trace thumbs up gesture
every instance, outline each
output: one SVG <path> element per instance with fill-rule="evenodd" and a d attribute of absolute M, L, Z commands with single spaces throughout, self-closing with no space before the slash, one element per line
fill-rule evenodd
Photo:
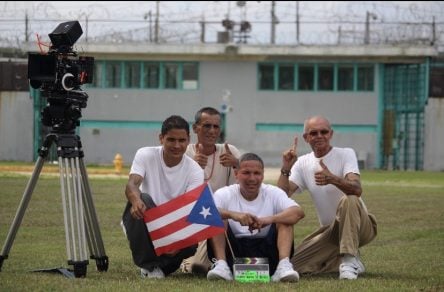
<path fill-rule="evenodd" d="M 322 159 L 319 162 L 320 170 L 316 172 L 315 173 L 315 183 L 318 185 L 326 185 L 331 183 L 331 179 L 333 178 L 333 175 L 328 168 L 324 163 Z"/>
<path fill-rule="evenodd" d="M 221 154 L 219 158 L 221 165 L 223 165 L 225 167 L 236 167 L 238 163 L 238 162 L 237 158 L 233 155 L 230 149 L 228 144 L 225 141 L 224 148 L 224 153 Z"/>
<path fill-rule="evenodd" d="M 194 159 L 204 170 L 206 166 L 208 161 L 208 157 L 207 156 L 203 154 L 203 145 L 199 143 L 198 142 L 195 146 L 195 152 Z"/>

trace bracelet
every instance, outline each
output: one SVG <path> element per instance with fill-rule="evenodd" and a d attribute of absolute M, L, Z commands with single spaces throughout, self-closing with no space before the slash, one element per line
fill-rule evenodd
<path fill-rule="evenodd" d="M 291 172 L 292 171 L 288 170 L 281 169 L 281 175 L 288 177 L 291 175 Z"/>

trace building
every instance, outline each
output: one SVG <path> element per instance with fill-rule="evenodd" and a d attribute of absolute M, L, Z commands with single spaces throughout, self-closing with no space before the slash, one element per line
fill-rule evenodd
<path fill-rule="evenodd" d="M 362 167 L 369 168 L 444 170 L 443 150 L 438 148 L 439 128 L 444 124 L 442 98 L 429 98 L 430 69 L 439 67 L 435 61 L 439 54 L 435 47 L 426 45 L 302 46 L 258 46 L 242 44 L 205 44 L 191 45 L 149 44 L 92 44 L 80 43 L 75 46 L 82 55 L 94 57 L 94 83 L 82 86 L 89 97 L 77 130 L 82 139 L 86 163 L 111 164 L 116 153 L 121 153 L 126 164 L 130 164 L 136 149 L 146 145 L 157 145 L 161 122 L 171 114 L 180 114 L 192 123 L 195 111 L 204 106 L 212 106 L 224 112 L 224 139 L 245 151 L 255 152 L 263 157 L 266 164 L 272 166 L 280 165 L 282 151 L 291 146 L 295 135 L 299 136 L 298 153 L 303 154 L 310 150 L 302 139 L 303 122 L 309 115 L 322 114 L 331 120 L 335 132 L 333 141 L 336 146 L 350 146 L 355 150 Z M 1 91 L 0 126 L 0 160 L 34 160 L 45 133 L 40 122 L 40 111 L 47 101 L 35 90 L 31 90 L 32 99 L 27 92 Z"/>

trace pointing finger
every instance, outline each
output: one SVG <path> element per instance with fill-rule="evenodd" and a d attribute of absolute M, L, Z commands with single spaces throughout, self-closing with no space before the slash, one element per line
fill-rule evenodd
<path fill-rule="evenodd" d="M 297 148 L 298 138 L 299 137 L 295 136 L 294 141 L 293 148 L 292 148 L 295 153 L 296 153 Z"/>

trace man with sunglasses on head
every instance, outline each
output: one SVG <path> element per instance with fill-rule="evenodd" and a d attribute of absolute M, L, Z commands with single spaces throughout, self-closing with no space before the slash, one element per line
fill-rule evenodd
<path fill-rule="evenodd" d="M 240 151 L 234 146 L 227 143 L 221 144 L 217 143 L 221 132 L 221 115 L 219 111 L 211 107 L 202 107 L 195 115 L 195 120 L 193 126 L 193 130 L 197 137 L 197 142 L 194 144 L 189 144 L 187 148 L 186 154 L 193 159 L 203 168 L 205 175 L 205 180 L 210 186 L 213 192 L 221 188 L 236 183 L 233 169 L 238 163 L 238 159 L 240 156 Z M 199 244 L 197 252 L 194 256 L 183 261 L 180 269 L 184 272 L 189 272 L 206 275 L 211 264 L 207 256 L 206 240 Z"/>
<path fill-rule="evenodd" d="M 318 218 L 321 226 L 318 230 L 305 238 L 297 248 L 291 261 L 300 274 L 315 274 L 335 272 L 339 272 L 339 279 L 357 279 L 358 275 L 364 272 L 365 268 L 361 261 L 358 248 L 369 243 L 377 236 L 377 224 L 374 216 L 368 213 L 367 209 L 361 197 L 362 191 L 360 176 L 356 155 L 353 149 L 334 147 L 329 143 L 334 135 L 330 123 L 324 116 L 312 116 L 305 121 L 303 138 L 311 147 L 313 151 L 298 158 L 297 153 L 297 137 L 295 138 L 293 147 L 283 153 L 281 173 L 277 185 L 286 192 L 288 196 L 308 190 L 316 207 Z"/>

